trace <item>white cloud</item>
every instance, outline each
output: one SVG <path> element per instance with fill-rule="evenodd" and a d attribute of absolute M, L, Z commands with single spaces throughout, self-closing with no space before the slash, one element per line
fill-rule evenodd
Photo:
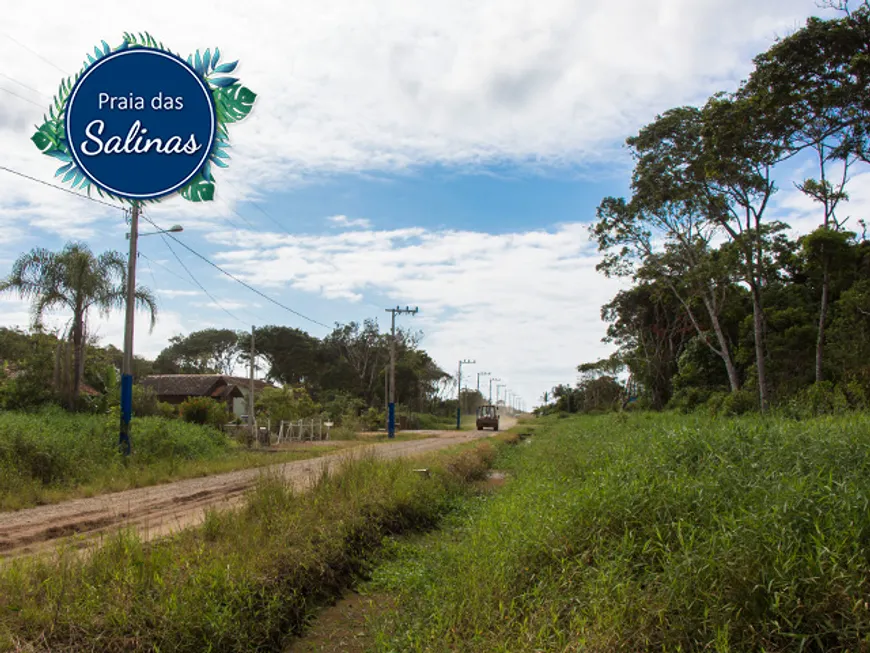
<path fill-rule="evenodd" d="M 285 284 L 329 298 L 365 302 L 367 296 L 383 295 L 390 301 L 419 304 L 423 312 L 413 320 L 428 331 L 427 344 L 446 368 L 458 357 L 475 356 L 482 365 L 517 383 L 529 403 L 562 375 L 570 381 L 574 364 L 605 353 L 598 309 L 617 287 L 593 271 L 597 259 L 579 225 L 494 237 L 474 230 L 438 233 L 414 226 L 413 216 L 399 229 L 378 233 L 360 218 L 331 221 L 346 232 L 317 237 L 262 234 L 234 209 L 239 202 L 336 172 L 400 172 L 422 165 L 441 165 L 457 173 L 494 164 L 538 172 L 564 165 L 600 177 L 602 167 L 626 164 L 620 143 L 639 126 L 670 106 L 703 101 L 712 92 L 732 88 L 750 69 L 752 56 L 818 9 L 814 0 L 629 0 L 608 3 L 571 0 L 447 0 L 437 3 L 374 1 L 211 2 L 207 7 L 164 0 L 142 3 L 80 1 L 73 22 L 64 0 L 41 2 L 38 21 L 25 2 L 4 11 L 0 47 L 4 75 L 35 88 L 41 95 L 25 92 L 4 76 L 0 84 L 46 106 L 62 75 L 77 72 L 85 56 L 101 38 L 116 44 L 125 30 L 148 30 L 181 54 L 219 45 L 227 59 L 240 59 L 239 75 L 260 96 L 250 119 L 230 126 L 232 166 L 217 173 L 217 200 L 204 206 L 174 198 L 144 212 L 160 226 L 182 222 L 189 244 L 200 250 L 203 238 L 225 246 L 221 261 L 242 273 L 246 264 L 257 263 L 257 283 L 278 290 Z M 52 238 L 111 238 L 114 247 L 123 248 L 126 228 L 121 210 L 94 204 L 0 171 L 0 225 L 6 257 Z M 43 110 L 0 91 L 0 148 L 4 165 L 49 182 L 56 166 L 28 141 Z M 152 340 L 137 329 L 137 348 L 156 353 L 174 333 L 203 327 L 197 320 L 165 312 Z M 158 249 L 157 236 L 142 240 L 144 254 Z M 106 337 L 118 338 L 117 320 L 105 325 Z M 41 59 L 4 36 L 5 32 L 41 54 Z"/>
<path fill-rule="evenodd" d="M 808 233 L 822 225 L 824 217 L 822 205 L 809 197 L 792 186 L 775 195 L 771 216 L 781 220 L 790 226 L 789 235 L 793 237 Z M 859 172 L 850 179 L 846 187 L 849 197 L 848 201 L 843 201 L 837 206 L 836 216 L 839 221 L 845 221 L 844 228 L 861 235 L 862 229 L 858 222 L 860 218 L 870 222 L 870 172 Z"/>
<path fill-rule="evenodd" d="M 154 331 L 149 331 L 149 321 L 147 313 L 137 311 L 134 327 L 134 350 L 137 355 L 154 358 L 167 346 L 170 337 L 192 331 L 201 328 L 194 318 L 186 319 L 177 313 L 169 311 L 160 311 Z M 89 317 L 89 329 L 90 335 L 97 337 L 102 344 L 113 344 L 117 347 L 123 347 L 124 322 L 124 311 L 117 310 L 104 317 L 93 310 Z M 10 295 L 0 297 L 0 326 L 27 328 L 30 323 L 29 304 Z M 71 314 L 63 311 L 46 313 L 44 323 L 47 330 L 61 332 L 67 328 Z"/>
<path fill-rule="evenodd" d="M 348 227 L 350 228 L 357 227 L 365 229 L 371 226 L 371 221 L 364 218 L 351 219 L 344 215 L 337 215 L 326 218 L 328 221 L 339 227 Z"/>
<path fill-rule="evenodd" d="M 425 331 L 425 347 L 448 372 L 455 373 L 453 361 L 468 357 L 476 359 L 479 365 L 468 370 L 493 371 L 530 402 L 553 383 L 573 380 L 575 364 L 607 355 L 611 348 L 600 342 L 605 330 L 599 315 L 600 306 L 611 298 L 621 284 L 603 278 L 594 269 L 599 259 L 581 224 L 565 224 L 555 230 L 496 235 L 472 231 L 432 232 L 423 229 L 348 233 L 323 236 L 289 236 L 264 233 L 253 235 L 250 249 L 234 250 L 232 238 L 220 242 L 226 249 L 218 256 L 229 270 L 248 281 L 264 286 L 291 287 L 331 298 L 358 301 L 376 291 L 388 302 L 420 306 L 419 315 L 401 319 L 401 323 Z"/>
<path fill-rule="evenodd" d="M 162 289 L 158 289 L 154 291 L 157 296 L 164 296 L 169 298 L 198 296 L 202 294 L 201 291 L 188 290 Z"/>
<path fill-rule="evenodd" d="M 41 92 L 26 97 L 46 107 L 62 76 L 77 71 L 86 55 L 102 38 L 115 44 L 126 29 L 149 30 L 179 53 L 220 45 L 226 58 L 240 59 L 240 79 L 260 95 L 250 119 L 231 126 L 232 167 L 218 173 L 218 200 L 205 208 L 176 198 L 149 210 L 155 219 L 176 215 L 192 230 L 245 225 L 231 210 L 236 201 L 325 172 L 391 170 L 426 164 L 480 167 L 493 162 L 514 162 L 526 168 L 611 161 L 624 137 L 659 111 L 676 104 L 699 101 L 715 91 L 732 87 L 749 69 L 751 56 L 818 9 L 812 0 L 740 0 L 628 0 L 618 3 L 566 0 L 488 0 L 471 4 L 458 0 L 437 3 L 335 2 L 328 8 L 313 0 L 278 3 L 211 3 L 208 10 L 167 0 L 136 4 L 83 1 L 76 5 L 77 20 L 70 22 L 63 0 L 48 0 L 41 5 L 39 22 L 25 4 L 4 12 L 4 31 L 41 55 L 42 59 L 0 34 L 0 55 L 10 91 L 16 79 Z M 6 238 L 23 238 L 22 224 L 69 237 L 91 237 L 100 222 L 123 230 L 120 214 L 0 172 L 0 224 Z M 29 138 L 42 113 L 39 107 L 4 93 L 0 108 L 0 145 L 5 165 L 42 179 L 52 179 L 53 161 L 39 155 Z"/>

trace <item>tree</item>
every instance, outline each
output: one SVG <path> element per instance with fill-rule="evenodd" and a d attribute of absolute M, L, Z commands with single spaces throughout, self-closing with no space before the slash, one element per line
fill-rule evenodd
<path fill-rule="evenodd" d="M 755 69 L 742 92 L 756 104 L 759 113 L 792 155 L 807 149 L 814 150 L 819 175 L 796 185 L 802 192 L 820 205 L 822 210 L 822 226 L 824 230 L 839 231 L 843 223 L 836 218 L 837 204 L 848 199 L 845 189 L 850 167 L 860 158 L 867 162 L 867 130 L 870 105 L 865 101 L 870 59 L 870 16 L 865 5 L 863 9 L 842 19 L 832 20 L 809 19 L 805 27 L 780 41 L 755 59 Z M 832 258 L 822 245 L 818 253 L 823 268 L 815 358 L 815 378 L 818 383 L 823 379 L 823 364 L 826 328 L 830 301 L 830 269 Z"/>
<path fill-rule="evenodd" d="M 313 401 L 311 397 L 304 387 L 299 386 L 295 387 L 285 385 L 281 388 L 268 387 L 263 389 L 257 397 L 257 411 L 265 414 L 275 423 L 282 421 L 293 421 L 310 418 L 320 414 L 321 406 Z"/>
<path fill-rule="evenodd" d="M 46 312 L 55 308 L 72 312 L 69 334 L 73 345 L 72 391 L 67 403 L 72 410 L 77 404 L 81 379 L 84 371 L 84 350 L 87 334 L 87 322 L 91 309 L 96 309 L 106 316 L 114 308 L 121 308 L 125 305 L 127 272 L 125 259 L 120 253 L 111 251 L 95 256 L 86 244 L 70 242 L 59 253 L 39 248 L 21 256 L 15 261 L 10 276 L 0 282 L 0 292 L 15 292 L 23 299 L 30 300 L 34 326 L 40 326 Z M 148 310 L 152 330 L 156 320 L 156 300 L 148 289 L 138 286 L 135 293 L 136 306 Z"/>
<path fill-rule="evenodd" d="M 635 274 L 638 261 L 643 265 L 646 280 L 659 280 L 672 292 L 683 308 L 704 344 L 723 360 L 733 392 L 739 390 L 740 383 L 730 350 L 730 346 L 719 319 L 727 290 L 731 284 L 730 273 L 710 251 L 710 242 L 720 225 L 713 217 L 722 202 L 703 191 L 705 180 L 699 164 L 703 157 L 702 112 L 694 107 L 682 107 L 668 111 L 627 141 L 636 160 L 631 185 L 633 196 L 630 201 L 608 197 L 597 207 L 598 222 L 590 229 L 605 257 L 597 268 L 609 276 Z M 713 332 L 712 339 L 689 300 L 699 296 Z"/>
<path fill-rule="evenodd" d="M 629 370 L 632 376 L 646 391 L 652 408 L 661 409 L 666 405 L 672 395 L 672 379 L 677 371 L 677 363 L 682 350 L 695 331 L 686 313 L 670 291 L 660 282 L 643 282 L 632 288 L 619 292 L 601 311 L 602 319 L 610 323 L 604 341 L 619 345 L 616 354 Z"/>
<path fill-rule="evenodd" d="M 159 354 L 155 362 L 155 370 L 159 373 L 185 373 L 206 374 L 210 373 L 231 374 L 240 352 L 239 334 L 233 330 L 210 328 L 190 333 L 186 336 L 175 336 L 170 339 L 170 345 Z"/>
<path fill-rule="evenodd" d="M 763 287 L 769 268 L 771 242 L 787 226 L 779 222 L 765 222 L 766 211 L 776 188 L 772 173 L 773 168 L 781 159 L 785 150 L 768 123 L 760 117 L 753 97 L 744 93 L 731 96 L 719 94 L 710 99 L 704 108 L 702 134 L 704 149 L 699 162 L 703 175 L 705 196 L 711 207 L 711 216 L 729 235 L 741 279 L 749 286 L 753 309 L 753 328 L 760 411 L 765 412 L 769 403 L 768 390 L 765 369 Z"/>
<path fill-rule="evenodd" d="M 321 345 L 318 339 L 301 330 L 283 326 L 271 326 L 258 327 L 255 334 L 256 355 L 264 357 L 268 364 L 267 377 L 271 380 L 282 384 L 295 385 L 304 383 L 315 391 L 319 387 L 320 367 L 318 357 Z M 239 340 L 239 360 L 249 365 L 250 359 L 250 333 L 242 333 Z"/>

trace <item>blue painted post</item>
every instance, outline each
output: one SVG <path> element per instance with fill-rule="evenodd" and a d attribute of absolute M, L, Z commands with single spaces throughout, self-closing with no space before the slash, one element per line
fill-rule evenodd
<path fill-rule="evenodd" d="M 124 456 L 129 455 L 131 451 L 130 432 L 130 425 L 132 417 L 133 351 L 134 318 L 135 314 L 135 283 L 138 231 L 139 205 L 134 202 L 132 207 L 131 216 L 130 247 L 129 252 L 126 297 L 126 308 L 124 346 L 122 365 L 121 392 L 121 419 L 119 441 L 119 446 Z"/>
<path fill-rule="evenodd" d="M 131 450 L 130 435 L 130 426 L 132 415 L 132 394 L 133 378 L 131 374 L 123 374 L 121 378 L 121 423 L 119 445 L 121 451 L 125 456 L 130 454 Z"/>
<path fill-rule="evenodd" d="M 390 401 L 388 408 L 388 438 L 395 438 L 395 403 Z"/>

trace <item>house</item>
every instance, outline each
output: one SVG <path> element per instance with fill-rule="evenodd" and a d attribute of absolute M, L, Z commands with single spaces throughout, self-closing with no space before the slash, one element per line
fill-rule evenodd
<path fill-rule="evenodd" d="M 153 388 L 159 401 L 174 404 L 180 404 L 190 397 L 209 397 L 225 403 L 228 411 L 238 417 L 247 413 L 250 388 L 250 379 L 218 374 L 168 374 L 166 375 L 152 375 L 142 378 L 141 386 Z M 259 380 L 254 380 L 255 393 L 273 385 Z"/>

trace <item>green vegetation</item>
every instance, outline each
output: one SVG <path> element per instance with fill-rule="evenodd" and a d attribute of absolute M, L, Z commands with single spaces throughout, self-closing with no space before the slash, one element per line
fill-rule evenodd
<path fill-rule="evenodd" d="M 597 269 L 607 276 L 628 279 L 633 283 L 602 307 L 602 318 L 610 325 L 605 340 L 618 348 L 609 359 L 579 366 L 586 376 L 578 383 L 554 387 L 551 405 L 541 411 L 591 412 L 612 410 L 631 403 L 647 408 L 720 409 L 724 392 L 733 395 L 727 412 L 758 411 L 789 405 L 811 385 L 834 384 L 833 394 L 853 395 L 857 405 L 870 393 L 870 250 L 866 219 L 859 206 L 849 207 L 851 180 L 870 171 L 870 108 L 866 90 L 870 72 L 870 3 L 825 2 L 842 11 L 827 20 L 814 17 L 756 57 L 750 76 L 735 89 L 713 95 L 703 105 L 674 107 L 657 116 L 625 141 L 633 162 L 628 196 L 602 198 L 589 233 L 603 255 Z M 813 230 L 795 239 L 789 232 L 789 221 L 807 217 L 792 207 L 806 206 L 816 220 Z"/>
<path fill-rule="evenodd" d="M 117 446 L 119 421 L 117 415 L 105 416 L 66 413 L 57 407 L 33 414 L 0 412 L 0 510 L 17 509 L 43 503 L 50 503 L 76 496 L 86 496 L 197 476 L 312 457 L 328 453 L 328 449 L 270 454 L 246 451 L 218 430 L 178 420 L 153 417 L 136 418 L 133 428 L 134 456 L 125 461 Z"/>
<path fill-rule="evenodd" d="M 503 450 L 495 466 L 508 471 L 508 481 L 497 494 L 472 502 L 465 515 L 447 530 L 395 548 L 396 559 L 376 570 L 366 592 L 391 594 L 401 609 L 378 618 L 378 650 L 389 651 L 756 651 L 857 651 L 866 649 L 870 624 L 867 580 L 870 576 L 870 514 L 867 509 L 867 479 L 870 472 L 870 415 L 856 414 L 799 421 L 756 417 L 725 418 L 645 414 L 540 419 L 531 438 Z"/>
<path fill-rule="evenodd" d="M 283 642 L 300 631 L 315 609 L 333 598 L 367 567 L 387 535 L 431 529 L 471 487 L 452 472 L 451 459 L 441 456 L 425 461 L 433 473 L 428 477 L 413 472 L 413 465 L 405 461 L 359 460 L 330 476 L 323 475 L 309 492 L 298 496 L 277 480 L 266 480 L 250 493 L 246 507 L 234 512 L 210 513 L 201 527 L 185 531 L 174 538 L 146 545 L 130 534 L 114 535 L 105 546 L 87 557 L 64 551 L 55 559 L 44 557 L 11 561 L 0 570 L 0 650 L 25 645 L 29 650 L 104 651 L 234 651 L 279 650 Z M 494 455 L 490 446 L 462 452 L 464 473 L 479 477 Z"/>

